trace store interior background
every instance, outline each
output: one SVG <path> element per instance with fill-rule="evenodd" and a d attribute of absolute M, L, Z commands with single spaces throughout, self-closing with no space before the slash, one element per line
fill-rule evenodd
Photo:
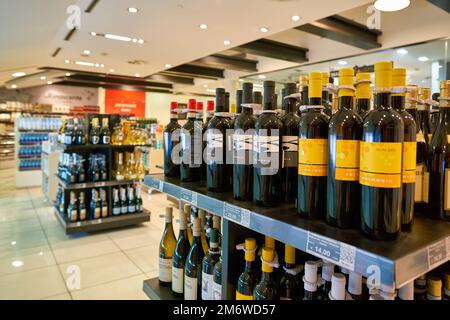
<path fill-rule="evenodd" d="M 408 69 L 408 83 L 431 87 L 437 93 L 439 80 L 449 79 L 450 67 L 450 14 L 430 1 L 413 0 L 408 8 L 394 13 L 381 13 L 379 46 L 363 48 L 318 36 L 295 28 L 336 14 L 364 25 L 372 14 L 367 11 L 373 1 L 361 0 L 323 1 L 279 1 L 271 0 L 223 1 L 160 1 L 80 0 L 75 3 L 81 10 L 81 27 L 65 40 L 70 32 L 66 25 L 68 16 L 67 9 L 74 1 L 0 1 L 0 102 L 51 103 L 55 112 L 60 112 L 82 101 L 82 105 L 98 105 L 103 113 L 106 108 L 105 98 L 107 90 L 137 91 L 145 94 L 145 117 L 154 118 L 163 126 L 169 121 L 169 107 L 171 100 L 186 104 L 191 97 L 203 102 L 213 100 L 215 88 L 223 87 L 232 92 L 230 101 L 234 104 L 234 93 L 243 81 L 253 81 L 256 90 L 262 91 L 262 80 L 276 80 L 280 90 L 283 84 L 311 71 L 333 71 L 342 67 L 371 65 L 376 61 L 389 60 Z M 163 194 L 144 196 L 144 203 L 152 212 L 152 221 L 139 227 L 87 235 L 66 236 L 56 220 L 51 207 L 45 200 L 39 188 L 15 189 L 14 168 L 0 170 L 2 185 L 0 192 L 0 299 L 111 299 L 148 299 L 142 291 L 142 281 L 157 275 L 157 253 L 164 222 L 158 217 L 170 203 Z M 244 52 L 241 46 L 262 38 L 293 46 L 301 52 L 305 47 L 307 60 L 300 56 L 287 59 Z M 180 66 L 208 66 L 206 58 L 216 54 L 236 58 L 242 62 L 256 62 L 256 67 L 213 64 L 209 66 L 223 72 L 223 77 L 180 73 L 173 70 Z M 71 265 L 80 266 L 83 275 L 81 289 L 70 289 L 67 283 L 70 273 L 66 272 Z M 105 32 L 144 40 L 143 44 L 110 40 L 98 35 Z M 139 12 L 133 15 L 126 10 L 130 7 L 139 7 Z M 80 66 L 76 61 L 88 61 L 94 66 Z M 157 83 L 170 84 L 170 88 L 159 88 Z M 13 77 L 15 72 L 24 72 L 25 76 Z M 96 3 L 90 12 L 84 11 Z M 207 29 L 199 28 L 206 23 Z M 399 53 L 402 48 L 408 53 Z"/>

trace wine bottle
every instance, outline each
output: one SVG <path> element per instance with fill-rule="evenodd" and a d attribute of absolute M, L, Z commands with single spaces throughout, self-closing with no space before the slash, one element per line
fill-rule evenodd
<path fill-rule="evenodd" d="M 353 300 L 362 300 L 362 275 L 358 273 L 351 271 L 349 272 L 348 283 L 348 290 Z"/>
<path fill-rule="evenodd" d="M 129 186 L 127 191 L 128 195 L 127 197 L 128 203 L 128 213 L 132 214 L 135 213 L 136 213 L 136 201 L 134 195 L 134 191 L 132 187 L 130 186 Z"/>
<path fill-rule="evenodd" d="M 450 300 L 450 271 L 446 271 L 444 275 L 444 289 L 443 300 Z"/>
<path fill-rule="evenodd" d="M 222 258 L 220 255 L 219 261 L 215 264 L 213 274 L 214 272 L 213 283 L 213 300 L 222 300 Z"/>
<path fill-rule="evenodd" d="M 435 276 L 429 276 L 427 280 L 427 292 L 426 299 L 429 300 L 442 300 L 442 283 L 441 279 Z"/>
<path fill-rule="evenodd" d="M 361 144 L 360 166 L 361 200 L 361 231 L 371 238 L 388 240 L 395 238 L 399 234 L 401 225 L 401 215 L 402 193 L 401 183 L 402 173 L 402 161 L 403 153 L 402 146 L 404 139 L 404 126 L 402 118 L 391 108 L 390 93 L 392 85 L 392 62 L 380 62 L 375 64 L 375 87 L 376 91 L 375 102 L 375 109 L 366 116 L 363 127 L 363 140 Z"/>
<path fill-rule="evenodd" d="M 113 190 L 113 197 L 112 210 L 112 214 L 115 216 L 117 216 L 121 214 L 121 209 L 119 195 L 119 189 L 115 188 Z"/>
<path fill-rule="evenodd" d="M 332 115 L 332 104 L 330 100 L 330 98 L 329 91 L 327 87 L 329 83 L 329 80 L 330 76 L 328 72 L 322 72 L 322 104 L 324 107 L 323 111 L 327 116 L 331 117 Z"/>
<path fill-rule="evenodd" d="M 185 271 L 184 290 L 184 300 L 197 300 L 200 298 L 202 277 L 202 261 L 204 256 L 204 252 L 202 248 L 201 239 L 201 223 L 199 218 L 195 218 L 193 221 L 193 241 L 189 252 L 186 261 Z"/>
<path fill-rule="evenodd" d="M 253 200 L 257 205 L 268 206 L 275 206 L 279 204 L 281 200 L 282 161 L 282 148 L 283 124 L 276 114 L 274 107 L 275 81 L 264 81 L 264 104 L 262 113 L 258 118 L 255 124 L 254 147 L 253 153 L 254 157 L 253 190 Z"/>
<path fill-rule="evenodd" d="M 283 158 L 282 180 L 283 196 L 284 203 L 293 203 L 297 197 L 297 183 L 298 147 L 298 136 L 300 119 L 297 114 L 296 110 L 297 100 L 296 98 L 283 99 L 285 106 L 285 115 L 280 118 L 283 124 L 283 134 L 282 138 Z M 297 89 L 295 83 L 287 83 L 284 89 L 286 97 L 295 93 Z"/>
<path fill-rule="evenodd" d="M 70 192 L 70 202 L 67 209 L 67 215 L 70 222 L 76 222 L 78 219 L 78 204 L 76 194 L 74 191 Z"/>
<path fill-rule="evenodd" d="M 258 282 L 258 276 L 255 263 L 256 249 L 256 240 L 253 238 L 245 238 L 244 249 L 245 266 L 243 271 L 240 275 L 237 282 L 236 295 L 236 300 L 253 300 L 253 291 L 255 286 Z"/>
<path fill-rule="evenodd" d="M 219 246 L 221 247 L 222 242 L 221 225 L 221 217 L 219 216 L 214 215 L 212 218 L 213 222 L 212 228 L 215 229 L 217 229 L 219 233 L 218 237 L 219 239 Z"/>
<path fill-rule="evenodd" d="M 346 285 L 346 280 L 345 276 L 339 273 L 335 273 L 332 277 L 331 282 L 331 290 L 329 296 L 330 300 L 346 300 L 346 289 L 345 291 Z"/>
<path fill-rule="evenodd" d="M 280 300 L 296 300 L 300 298 L 300 286 L 297 275 L 296 267 L 295 252 L 295 248 L 286 244 L 285 245 L 285 255 L 283 268 L 284 272 L 281 279 L 279 287 L 279 294 Z"/>
<path fill-rule="evenodd" d="M 371 81 L 371 77 L 370 73 L 356 73 L 356 111 L 360 116 L 363 120 L 370 111 L 371 90 L 370 87 Z"/>
<path fill-rule="evenodd" d="M 164 286 L 171 286 L 172 280 L 172 266 L 174 253 L 177 241 L 176 241 L 173 229 L 172 218 L 173 220 L 173 210 L 170 206 L 165 209 L 165 225 L 161 241 L 159 247 L 159 283 Z"/>
<path fill-rule="evenodd" d="M 226 100 L 226 94 L 224 88 L 216 88 L 216 111 L 214 117 L 209 121 L 206 132 L 207 146 L 206 163 L 207 161 L 207 185 L 208 191 L 217 192 L 224 192 L 231 191 L 232 185 L 232 164 L 227 163 L 227 151 L 232 148 L 230 141 L 227 139 L 231 137 L 227 133 L 232 127 L 232 123 L 228 115 Z"/>
<path fill-rule="evenodd" d="M 190 246 L 187 234 L 187 216 L 184 211 L 180 210 L 179 223 L 179 232 L 178 237 L 173 256 L 172 267 L 172 291 L 176 296 L 181 297 L 183 296 L 184 288 L 184 271 L 186 263 L 187 256 L 190 250 Z"/>
<path fill-rule="evenodd" d="M 306 261 L 304 268 L 304 276 L 303 280 L 304 284 L 304 296 L 303 300 L 317 300 L 317 274 L 318 266 L 316 262 L 312 261 Z M 310 85 L 312 85 L 311 80 L 313 80 L 315 76 L 311 77 L 310 75 Z M 311 93 L 311 91 L 308 92 Z"/>
<path fill-rule="evenodd" d="M 85 192 L 81 191 L 83 192 L 80 192 L 79 197 L 78 216 L 80 221 L 85 221 L 87 218 L 86 206 L 85 199 Z"/>
<path fill-rule="evenodd" d="M 89 139 L 91 144 L 96 145 L 100 143 L 100 131 L 99 122 L 98 118 L 93 118 L 91 122 L 91 128 L 90 135 Z"/>
<path fill-rule="evenodd" d="M 98 190 L 94 189 L 92 189 L 90 207 L 90 219 L 93 220 L 101 218 L 101 208 L 99 199 L 99 195 Z"/>
<path fill-rule="evenodd" d="M 209 250 L 203 259 L 202 266 L 202 289 L 201 294 L 202 300 L 214 300 L 213 291 L 213 286 L 214 268 L 215 264 L 219 261 L 220 254 L 219 241 L 219 233 L 217 229 L 212 229 L 211 232 Z"/>
<path fill-rule="evenodd" d="M 277 291 L 278 291 L 277 285 L 274 278 L 273 271 L 273 267 L 271 264 L 274 259 L 274 252 L 273 248 L 262 247 L 262 274 L 260 282 L 256 285 L 253 291 L 253 296 L 254 300 L 273 300 L 277 299 L 278 295 Z"/>
<path fill-rule="evenodd" d="M 117 181 L 123 181 L 125 178 L 125 167 L 123 163 L 123 153 L 119 152 L 117 158 L 116 168 L 113 175 Z"/>
<path fill-rule="evenodd" d="M 398 300 L 414 300 L 414 282 L 412 281 L 407 283 L 398 290 Z"/>
<path fill-rule="evenodd" d="M 329 294 L 331 290 L 332 282 L 332 276 L 334 275 L 334 271 L 335 265 L 331 263 L 324 260 L 323 262 L 322 269 L 322 278 L 324 282 L 323 282 L 322 286 L 320 286 L 318 294 L 318 298 L 321 300 L 329 300 Z"/>
<path fill-rule="evenodd" d="M 99 135 L 100 135 L 100 143 L 105 145 L 109 145 L 111 140 L 111 133 L 109 127 L 109 122 L 108 118 L 103 118 L 102 121 L 102 127 L 101 127 Z"/>
<path fill-rule="evenodd" d="M 102 189 L 99 190 L 100 199 L 101 211 L 101 218 L 105 218 L 109 216 L 108 207 L 108 203 L 107 199 L 106 190 L 102 188 Z"/>
<path fill-rule="evenodd" d="M 299 77 L 299 91 L 301 95 L 301 100 L 300 104 L 301 106 L 305 106 L 309 104 L 309 79 L 308 75 L 304 75 Z M 305 110 L 301 110 L 299 107 L 298 114 L 300 117 L 301 115 Z"/>
<path fill-rule="evenodd" d="M 236 200 L 247 201 L 252 201 L 253 185 L 253 168 L 252 164 L 253 148 L 253 138 L 256 119 L 253 115 L 253 109 L 247 105 L 253 102 L 252 96 L 253 84 L 251 83 L 243 83 L 242 105 L 241 111 L 234 121 L 233 148 L 233 196 Z"/>
<path fill-rule="evenodd" d="M 202 145 L 203 150 L 206 150 L 207 146 L 207 139 L 205 139 L 206 133 L 207 128 L 210 121 L 213 118 L 214 114 L 214 101 L 208 101 L 207 103 L 206 120 L 203 124 L 202 133 L 203 140 Z M 207 174 L 207 165 L 205 161 L 203 161 L 202 164 L 201 172 L 202 176 L 202 180 L 206 180 Z"/>
<path fill-rule="evenodd" d="M 415 121 L 411 114 L 405 111 L 406 72 L 406 68 L 393 68 L 392 75 L 392 82 L 393 88 L 397 91 L 391 95 L 393 109 L 402 117 L 404 125 L 403 161 L 402 162 L 402 194 L 401 217 L 401 227 L 402 231 L 410 231 L 412 227 L 414 212 L 414 205 L 416 170 L 416 155 L 417 151 L 416 136 L 416 132 L 417 130 Z"/>
<path fill-rule="evenodd" d="M 188 182 L 199 181 L 201 178 L 202 152 L 202 122 L 196 120 L 196 102 L 193 98 L 189 100 L 188 108 L 187 121 L 181 130 L 181 147 L 182 159 L 180 167 L 180 177 L 182 182 Z"/>
<path fill-rule="evenodd" d="M 120 209 L 121 214 L 127 214 L 128 212 L 128 204 L 127 200 L 126 189 L 121 187 L 120 188 L 120 203 L 121 211 Z"/>
<path fill-rule="evenodd" d="M 430 98 L 431 92 L 430 88 L 420 87 L 418 91 L 418 103 L 417 108 L 418 118 L 417 122 L 420 122 L 420 126 L 422 130 L 425 140 L 428 146 L 430 145 L 432 136 L 431 126 L 430 119 L 430 106 L 428 102 Z"/>
<path fill-rule="evenodd" d="M 176 102 L 171 102 L 170 109 L 170 121 L 164 130 L 164 172 L 165 176 L 177 178 L 181 177 L 180 176 L 180 164 L 173 162 L 174 157 L 179 157 L 179 155 L 173 154 L 174 150 L 178 150 L 178 143 L 179 143 L 181 127 L 178 122 L 178 113 L 177 115 L 178 103 Z"/>
<path fill-rule="evenodd" d="M 298 183 L 297 210 L 301 217 L 309 219 L 319 219 L 325 216 L 326 208 L 327 166 L 327 161 L 328 127 L 329 117 L 323 112 L 322 99 L 322 77 L 320 72 L 312 72 L 309 76 L 308 97 L 309 95 L 309 105 L 302 115 L 299 125 L 298 163 Z"/>
<path fill-rule="evenodd" d="M 204 252 L 205 256 L 208 253 L 209 249 L 209 245 L 207 240 L 206 239 L 206 212 L 202 209 L 198 209 L 198 216 L 200 220 L 201 224 L 202 233 L 201 234 L 201 240 L 202 248 Z"/>
<path fill-rule="evenodd" d="M 143 203 L 141 195 L 141 188 L 138 186 L 136 186 L 135 191 L 136 195 L 135 199 L 136 205 L 136 213 L 142 213 L 143 211 Z"/>
<path fill-rule="evenodd" d="M 421 276 L 414 280 L 414 300 L 424 300 L 426 299 L 427 289 L 427 282 L 426 275 L 421 275 Z"/>
<path fill-rule="evenodd" d="M 439 122 L 430 145 L 429 168 L 429 210 L 425 213 L 430 217 L 448 221 L 450 220 L 450 198 L 449 194 L 450 182 L 450 153 L 449 149 L 450 123 L 450 80 L 445 80 L 440 82 L 440 103 L 439 107 L 440 113 Z"/>
<path fill-rule="evenodd" d="M 351 68 L 344 68 L 339 70 L 339 109 L 332 117 L 329 124 L 328 143 L 328 167 L 327 190 L 327 211 L 326 220 L 329 224 L 343 228 L 357 227 L 359 225 L 360 205 L 360 197 L 355 195 L 359 195 L 361 191 L 359 180 L 359 171 L 360 141 L 362 137 L 362 118 L 353 110 L 354 92 L 354 70 Z"/>

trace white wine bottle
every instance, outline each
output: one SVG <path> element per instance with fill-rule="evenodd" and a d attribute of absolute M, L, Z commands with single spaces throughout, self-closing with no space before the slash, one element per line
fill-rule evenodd
<path fill-rule="evenodd" d="M 176 240 L 174 234 L 172 222 L 173 212 L 171 207 L 167 207 L 165 211 L 165 227 L 159 248 L 159 281 L 161 285 L 166 286 L 170 286 L 172 281 L 172 260 L 176 244 Z"/>
<path fill-rule="evenodd" d="M 190 249 L 190 246 L 187 233 L 187 218 L 186 213 L 181 210 L 180 209 L 179 227 L 179 233 L 178 238 L 173 257 L 172 270 L 172 291 L 176 296 L 181 297 L 183 296 L 184 288 L 184 272 L 186 261 L 186 259 Z"/>
<path fill-rule="evenodd" d="M 210 236 L 210 247 L 202 262 L 202 289 L 201 296 L 202 300 L 213 300 L 213 286 L 214 268 L 215 264 L 219 261 L 220 256 L 219 239 L 219 231 L 216 229 L 212 229 Z"/>
<path fill-rule="evenodd" d="M 204 255 L 204 253 L 201 242 L 201 235 L 202 231 L 200 219 L 196 218 L 192 221 L 193 225 L 193 238 L 192 245 L 186 260 L 185 274 L 184 285 L 184 300 L 198 300 L 201 289 L 202 269 L 202 262 Z"/>

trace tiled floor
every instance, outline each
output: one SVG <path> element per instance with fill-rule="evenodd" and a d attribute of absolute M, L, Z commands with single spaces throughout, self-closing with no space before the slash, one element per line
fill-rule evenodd
<path fill-rule="evenodd" d="M 165 221 L 158 216 L 163 214 L 165 207 L 172 205 L 163 194 L 144 195 L 144 206 L 152 212 L 151 222 L 139 226 L 90 234 L 66 235 L 54 216 L 53 209 L 45 200 L 40 188 L 14 189 L 14 170 L 0 170 L 0 180 L 2 184 L 0 192 L 0 299 L 148 299 L 141 289 L 143 280 L 156 276 L 158 268 L 158 247 Z"/>

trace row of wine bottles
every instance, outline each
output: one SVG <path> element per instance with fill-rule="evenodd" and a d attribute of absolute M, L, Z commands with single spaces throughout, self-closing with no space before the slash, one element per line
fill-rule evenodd
<path fill-rule="evenodd" d="M 275 82 L 264 81 L 263 112 L 256 118 L 253 114 L 253 95 L 251 82 L 243 84 L 241 113 L 232 121 L 229 116 L 225 90 L 220 88 L 216 90 L 216 113 L 205 125 L 201 124 L 195 112 L 195 102 L 189 107 L 188 120 L 182 129 L 173 118 L 165 130 L 165 175 L 179 177 L 184 182 L 201 180 L 206 174 L 208 190 L 214 192 L 232 191 L 235 199 L 253 202 L 263 206 L 276 206 L 282 202 L 294 202 L 301 217 L 309 219 L 325 219 L 329 224 L 343 228 L 359 228 L 368 236 L 377 239 L 394 239 L 402 230 L 409 231 L 413 221 L 415 202 L 418 193 L 424 194 L 416 205 L 428 208 L 422 211 L 429 216 L 446 220 L 450 220 L 450 198 L 444 190 L 450 181 L 447 169 L 450 165 L 446 159 L 449 108 L 450 84 L 449 80 L 441 82 L 440 119 L 432 136 L 430 148 L 423 147 L 420 137 L 423 131 L 414 118 L 414 103 L 405 112 L 406 80 L 406 69 L 393 67 L 391 62 L 380 62 L 375 65 L 374 111 L 360 106 L 359 111 L 368 111 L 361 117 L 353 107 L 356 89 L 357 104 L 370 106 L 370 77 L 358 75 L 355 89 L 354 69 L 346 68 L 339 71 L 339 110 L 330 117 L 331 109 L 321 98 L 329 96 L 325 85 L 329 79 L 318 72 L 312 72 L 309 76 L 308 91 L 309 103 L 302 108 L 301 117 L 297 114 L 297 91 L 295 83 L 286 84 L 286 114 L 279 118 L 275 111 Z M 233 151 L 233 161 L 229 163 L 220 163 L 214 160 L 201 162 L 202 141 L 195 134 L 196 129 L 206 131 L 207 153 L 222 152 L 222 159 L 226 159 L 228 150 Z M 171 133 L 180 129 L 182 162 L 179 166 L 173 162 L 176 143 L 170 139 Z M 231 144 L 227 130 L 234 130 Z"/>
<path fill-rule="evenodd" d="M 178 239 L 175 238 L 172 221 L 173 217 L 173 208 L 167 207 L 165 213 L 165 226 L 159 249 L 159 279 L 161 285 L 170 286 L 174 295 L 182 297 L 186 300 L 220 300 L 222 296 L 221 263 L 221 254 L 220 245 L 221 241 L 220 228 L 220 217 L 205 213 L 205 211 L 186 204 L 183 211 L 180 210 Z"/>

